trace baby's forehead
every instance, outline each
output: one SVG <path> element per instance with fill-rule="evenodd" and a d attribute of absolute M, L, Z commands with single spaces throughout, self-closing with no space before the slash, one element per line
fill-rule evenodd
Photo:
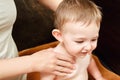
<path fill-rule="evenodd" d="M 74 31 L 74 33 L 78 33 L 83 32 L 84 34 L 85 31 L 90 32 L 87 34 L 94 32 L 98 33 L 99 32 L 99 28 L 96 22 L 87 23 L 79 22 L 70 22 L 72 21 L 68 22 L 63 26 L 62 31 L 73 33 Z"/>
<path fill-rule="evenodd" d="M 77 25 L 82 26 L 86 26 L 86 27 L 92 24 L 98 25 L 97 21 L 93 20 L 94 21 L 78 21 L 68 20 L 70 21 L 66 21 L 63 25 L 64 27 L 67 26 L 71 26 L 75 25 L 73 26 Z"/>

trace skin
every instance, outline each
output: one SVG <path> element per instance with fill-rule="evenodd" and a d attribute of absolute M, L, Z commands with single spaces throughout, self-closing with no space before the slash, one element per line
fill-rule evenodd
<path fill-rule="evenodd" d="M 53 35 L 57 40 L 61 42 L 61 46 L 63 46 L 64 47 L 67 55 L 76 57 L 79 56 L 83 55 L 84 57 L 84 55 L 92 53 L 92 51 L 96 48 L 97 44 L 98 35 L 99 31 L 99 28 L 95 22 L 90 23 L 92 24 L 86 25 L 88 24 L 84 25 L 82 23 L 78 22 L 72 22 L 70 21 L 68 22 L 63 26 L 64 28 L 60 30 L 56 29 L 53 30 Z"/>
<path fill-rule="evenodd" d="M 0 80 L 6 79 L 18 75 L 31 72 L 45 72 L 50 73 L 61 76 L 61 75 L 65 75 L 67 73 L 70 73 L 71 71 L 73 60 L 71 58 L 67 57 L 66 57 L 63 55 L 56 55 L 56 53 L 52 51 L 54 50 L 52 49 L 45 49 L 47 50 L 43 50 L 35 53 L 33 55 L 20 57 L 9 59 L 0 60 L 0 66 L 1 64 L 2 68 L 0 68 Z M 61 65 L 66 66 L 63 69 L 63 70 L 65 73 L 61 73 L 59 69 L 60 68 L 55 68 L 59 66 L 55 63 L 59 63 L 59 65 Z"/>
<path fill-rule="evenodd" d="M 91 24 L 87 26 L 88 25 L 82 25 L 82 23 L 73 23 L 69 22 L 64 25 L 65 26 L 62 32 L 61 33 L 62 42 L 64 46 L 67 51 L 71 56 L 75 56 L 75 57 L 79 56 L 83 54 L 89 54 L 96 48 L 98 35 L 99 29 L 96 24 L 92 23 Z"/>
<path fill-rule="evenodd" d="M 97 44 L 97 42 L 99 34 L 99 29 L 100 29 L 98 25 L 97 25 L 95 21 L 93 21 L 89 24 L 84 24 L 80 22 L 73 22 L 69 21 L 63 25 L 61 29 L 54 29 L 52 33 L 55 38 L 59 41 L 60 41 L 60 43 L 55 49 L 56 51 L 65 53 L 66 56 L 70 56 L 74 58 L 75 59 L 79 58 L 77 57 L 85 56 L 87 54 L 91 55 L 93 50 L 96 48 Z M 102 76 L 97 67 L 93 58 L 91 57 L 90 65 L 88 66 L 88 70 L 95 79 L 96 80 L 105 80 Z"/>
<path fill-rule="evenodd" d="M 59 4 L 59 3 L 63 1 L 64 0 L 38 0 L 38 1 L 46 6 L 52 10 L 55 11 Z"/>

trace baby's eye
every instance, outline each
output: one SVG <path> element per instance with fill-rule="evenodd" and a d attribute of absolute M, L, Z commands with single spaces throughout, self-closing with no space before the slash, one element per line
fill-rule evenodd
<path fill-rule="evenodd" d="M 90 41 L 97 41 L 97 39 L 93 39 Z"/>
<path fill-rule="evenodd" d="M 85 41 L 74 41 L 77 43 L 83 43 Z"/>

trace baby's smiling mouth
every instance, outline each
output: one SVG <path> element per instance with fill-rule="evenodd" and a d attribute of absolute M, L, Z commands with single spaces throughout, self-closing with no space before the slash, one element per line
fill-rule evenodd
<path fill-rule="evenodd" d="M 82 58 L 86 56 L 86 55 L 90 53 L 86 52 L 80 52 L 79 54 L 74 57 L 78 58 L 81 57 Z"/>

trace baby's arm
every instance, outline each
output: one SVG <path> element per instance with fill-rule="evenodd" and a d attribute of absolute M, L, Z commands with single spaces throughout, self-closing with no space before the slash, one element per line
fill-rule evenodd
<path fill-rule="evenodd" d="M 104 78 L 103 77 L 98 68 L 93 58 L 91 56 L 91 60 L 90 63 L 88 67 L 88 71 L 95 79 L 96 80 L 107 80 Z"/>

